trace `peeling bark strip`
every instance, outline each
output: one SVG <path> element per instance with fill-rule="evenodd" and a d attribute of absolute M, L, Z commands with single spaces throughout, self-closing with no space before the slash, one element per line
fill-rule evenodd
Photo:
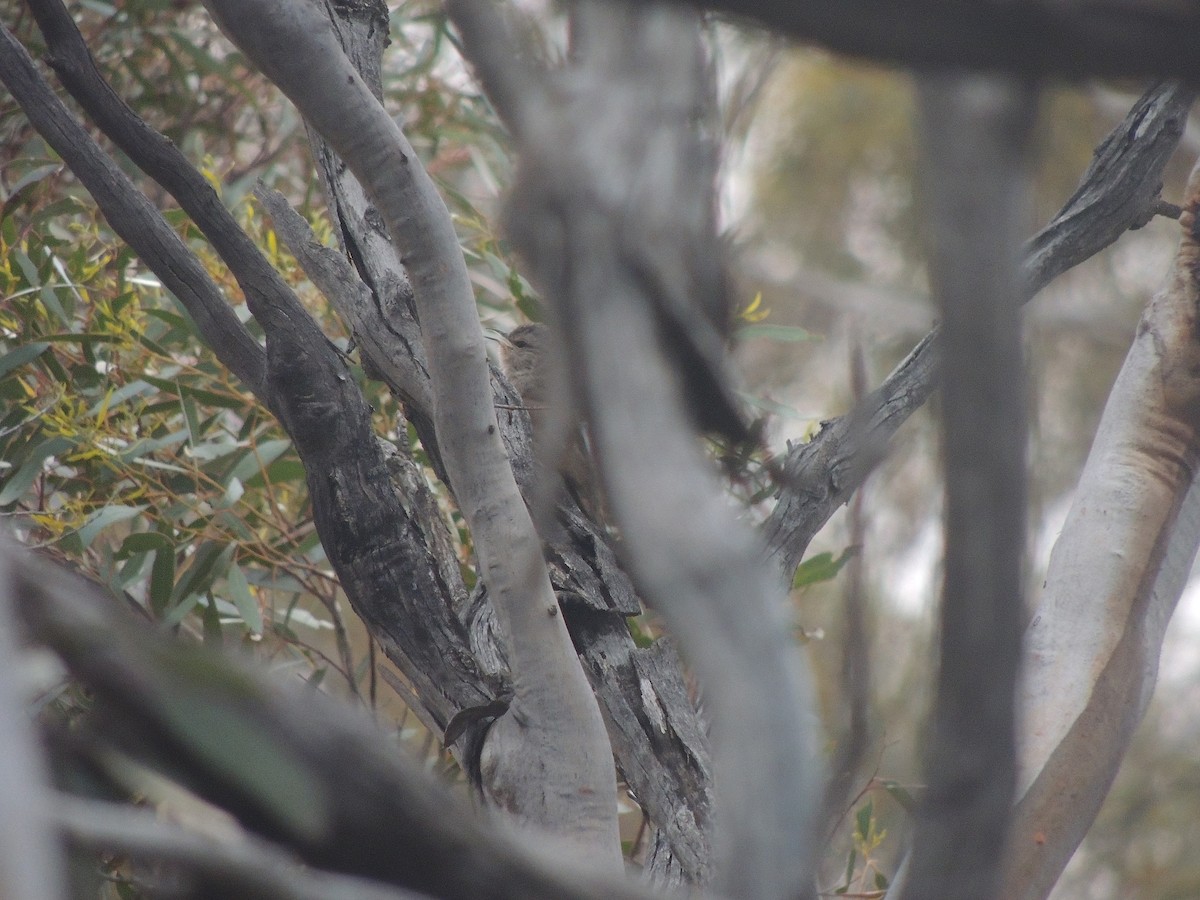
<path fill-rule="evenodd" d="M 1152 694 L 1164 631 L 1200 542 L 1200 497 L 1194 487 L 1200 447 L 1200 171 L 1198 166 L 1190 180 L 1181 223 L 1184 232 L 1169 285 L 1150 304 L 1109 398 L 1073 504 L 1051 558 L 1042 604 L 1026 632 L 1026 667 L 1019 695 L 1022 727 L 1017 821 L 1010 853 L 1004 897 L 1045 898 L 1096 816 Z"/>
<path fill-rule="evenodd" d="M 206 7 L 239 48 L 285 93 L 353 171 L 380 212 L 410 274 L 433 389 L 434 423 L 445 466 L 473 539 L 482 580 L 488 585 L 507 644 L 515 694 L 510 711 L 493 725 L 483 750 L 482 767 L 491 794 L 519 821 L 555 832 L 582 857 L 613 867 L 621 867 L 612 758 L 599 708 L 573 649 L 542 558 L 542 546 L 505 455 L 496 420 L 482 334 L 469 277 L 450 215 L 403 133 L 377 101 L 345 55 L 322 8 L 312 0 L 207 0 Z"/>

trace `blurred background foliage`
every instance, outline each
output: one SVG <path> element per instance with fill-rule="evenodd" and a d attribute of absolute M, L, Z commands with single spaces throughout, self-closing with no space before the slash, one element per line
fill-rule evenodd
<path fill-rule="evenodd" d="M 107 585 L 162 628 L 251 651 L 277 669 L 368 706 L 433 764 L 449 763 L 376 674 L 383 665 L 343 599 L 313 529 L 301 467 L 274 420 L 211 358 L 185 314 L 113 234 L 6 94 L 0 105 L 0 516 L 26 540 Z M 924 272 L 911 82 L 902 74 L 800 50 L 722 24 L 711 33 L 728 137 L 722 203 L 736 248 L 743 325 L 793 328 L 744 328 L 738 354 L 747 395 L 770 416 L 775 443 L 801 440 L 852 403 L 851 356 L 862 354 L 869 386 L 877 383 L 933 323 Z M 220 38 L 197 3 L 173 0 L 71 4 L 102 71 L 131 107 L 174 140 L 204 172 L 338 344 L 347 348 L 346 334 L 258 213 L 248 193 L 258 177 L 285 192 L 324 240 L 332 242 L 300 122 L 293 109 Z M 877 897 L 894 870 L 918 776 L 940 543 L 936 403 L 902 430 L 892 455 L 865 489 L 862 548 L 872 619 L 875 729 L 856 796 L 835 831 L 822 886 L 832 893 Z M 1175 224 L 1159 219 L 1045 290 L 1029 307 L 1032 598 L 1106 396 L 1143 306 L 1166 272 L 1176 241 Z M 459 62 L 437 2 L 393 4 L 391 45 L 385 57 L 385 101 L 444 190 L 459 228 L 485 324 L 505 330 L 531 311 L 533 292 L 521 278 L 495 226 L 498 201 L 513 169 L 502 129 Z M 1058 897 L 1188 897 L 1200 894 L 1200 867 L 1187 840 L 1200 799 L 1196 678 L 1197 601 L 1188 592 L 1168 643 L 1160 691 L 1103 813 L 1060 887 Z M 1097 142 L 1128 108 L 1142 84 L 1049 89 L 1045 102 L 1031 233 L 1069 197 Z M 839 676 L 844 575 L 796 586 L 796 624 L 819 670 L 823 710 L 834 734 L 845 703 Z M 238 288 L 184 217 L 173 211 L 173 220 L 246 319 Z M 837 517 L 813 546 L 817 569 L 839 559 L 852 541 L 844 515 Z M 358 373 L 382 434 L 395 437 L 396 408 L 386 391 Z M 22 3 L 0 0 L 2 19 L 36 53 L 41 41 Z M 1163 195 L 1175 199 L 1200 142 L 1189 132 Z M 161 189 L 130 171 L 154 202 L 173 209 Z M 82 700 L 66 692 L 45 700 L 67 711 Z"/>
<path fill-rule="evenodd" d="M 869 387 L 878 384 L 935 322 L 923 264 L 919 163 L 916 159 L 912 79 L 893 71 L 838 59 L 818 51 L 793 49 L 775 62 L 737 163 L 728 173 L 743 290 L 759 296 L 770 322 L 800 325 L 821 337 L 814 342 L 743 341 L 738 352 L 748 390 L 781 410 L 773 431 L 778 442 L 801 440 L 852 404 L 854 355 L 865 357 Z M 860 781 L 864 792 L 848 810 L 827 859 L 826 882 L 833 891 L 869 896 L 895 870 L 905 829 L 903 791 L 919 792 L 921 722 L 929 700 L 927 665 L 931 654 L 941 549 L 936 398 L 900 431 L 890 457 L 865 488 L 863 547 L 873 631 L 875 734 Z M 1029 598 L 1036 602 L 1051 548 L 1061 526 L 1109 388 L 1129 346 L 1140 312 L 1164 279 L 1178 241 L 1178 225 L 1161 217 L 1051 285 L 1027 306 L 1031 481 Z M 1192 588 L 1183 597 L 1169 636 L 1158 694 L 1101 817 L 1056 892 L 1055 897 L 1178 897 L 1198 895 L 1200 864 L 1186 850 L 1193 812 L 1200 804 L 1200 764 L 1194 750 L 1200 719 L 1200 657 L 1194 649 L 1200 628 L 1200 600 Z M 1029 234 L 1047 222 L 1072 193 L 1095 147 L 1146 86 L 1126 85 L 1051 86 L 1044 95 Z M 836 722 L 846 703 L 840 684 L 841 611 L 847 586 L 844 578 L 796 592 L 797 620 L 816 663 L 826 721 Z M 1193 125 L 1168 173 L 1162 196 L 1177 201 L 1200 145 Z M 819 535 L 813 549 L 838 552 L 854 540 L 844 511 Z M 859 818 L 869 802 L 871 823 Z"/>

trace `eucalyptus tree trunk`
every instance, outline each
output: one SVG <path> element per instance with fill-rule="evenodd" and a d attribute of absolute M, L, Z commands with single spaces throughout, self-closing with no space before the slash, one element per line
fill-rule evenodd
<path fill-rule="evenodd" d="M 720 406 L 719 341 L 707 330 L 727 303 L 727 285 L 715 228 L 713 151 L 697 127 L 707 102 L 698 16 L 668 5 L 580 4 L 572 9 L 570 62 L 559 71 L 539 68 L 486 0 L 453 0 L 450 6 L 473 64 L 518 143 L 523 160 L 507 213 L 508 231 L 548 299 L 574 364 L 571 394 L 591 426 L 599 466 L 631 573 L 648 603 L 663 614 L 702 683 L 713 724 L 716 813 L 716 885 L 728 896 L 766 898 L 807 896 L 813 891 L 813 827 L 820 788 L 817 723 L 807 662 L 792 638 L 785 587 L 768 564 L 763 540 L 730 509 L 711 462 L 697 440 L 697 414 Z"/>
<path fill-rule="evenodd" d="M 1025 668 L 1018 697 L 1021 730 L 1018 802 L 1003 896 L 1033 900 L 1047 896 L 1097 815 L 1153 692 L 1165 629 L 1186 582 L 1200 542 L 1200 493 L 1195 486 L 1200 457 L 1200 236 L 1196 223 L 1200 201 L 1200 170 L 1193 170 L 1181 219 L 1182 237 L 1168 285 L 1148 306 L 1110 396 L 1061 535 L 1052 553 L 1042 598 L 1025 634 Z"/>
<path fill-rule="evenodd" d="M 466 267 L 448 211 L 404 135 L 380 105 L 341 50 L 323 8 L 308 0 L 211 1 L 207 6 L 224 31 L 295 104 L 311 125 L 327 139 L 368 191 L 402 255 L 411 279 L 433 391 L 433 419 L 445 467 L 472 535 L 481 578 L 488 584 L 507 648 L 515 692 L 508 710 L 491 728 L 483 751 L 482 768 L 491 796 L 521 822 L 543 829 L 587 859 L 614 867 L 621 866 L 616 823 L 616 783 L 604 723 L 574 651 L 547 574 L 539 538 L 505 455 L 494 410 L 483 336 Z"/>

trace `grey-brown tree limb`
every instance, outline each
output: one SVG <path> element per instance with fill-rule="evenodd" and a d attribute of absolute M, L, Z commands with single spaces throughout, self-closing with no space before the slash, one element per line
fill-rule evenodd
<path fill-rule="evenodd" d="M 1152 217 L 1162 187 L 1162 173 L 1180 141 L 1197 90 L 1188 85 L 1163 82 L 1151 87 L 1099 146 L 1076 191 L 1052 221 L 1025 244 L 1022 300 L 1030 299 L 1055 278 L 1109 246 L 1131 228 L 1139 227 Z M 789 478 L 764 526 L 771 549 L 786 577 L 790 578 L 814 535 L 851 496 L 882 457 L 894 432 L 929 398 L 939 380 L 942 341 L 937 327 L 922 339 L 888 377 L 849 413 L 828 421 L 811 441 L 791 447 L 783 462 Z"/>
<path fill-rule="evenodd" d="M 457 503 L 470 529 L 481 578 L 487 583 L 506 645 L 515 692 L 509 709 L 489 730 L 480 765 L 490 797 L 520 821 L 552 832 L 584 860 L 620 867 L 612 759 L 600 711 L 575 654 L 542 558 L 541 543 L 507 460 L 497 424 L 482 333 L 465 262 L 446 206 L 399 128 L 374 97 L 343 52 L 323 8 L 309 2 L 209 0 L 207 6 L 224 32 L 296 105 L 309 123 L 329 141 L 372 198 L 403 258 L 413 289 L 433 391 L 433 419 L 447 474 L 456 487 Z"/>
<path fill-rule="evenodd" d="M 624 537 L 625 558 L 644 598 L 664 615 L 702 681 L 712 717 L 717 815 L 716 885 L 731 897 L 805 897 L 812 889 L 812 830 L 820 789 L 815 718 L 807 670 L 789 629 L 784 586 L 761 562 L 764 548 L 726 504 L 711 464 L 696 441 L 687 372 L 679 366 L 675 310 L 691 309 L 698 319 L 722 305 L 724 284 L 714 220 L 712 150 L 692 127 L 702 114 L 704 70 L 696 16 L 667 7 L 582 4 L 572 9 L 572 65 L 547 72 L 533 66 L 494 7 L 485 2 L 453 0 L 448 6 L 463 36 L 465 50 L 519 143 L 521 167 L 506 216 L 508 231 L 555 310 L 574 366 L 573 390 L 590 425 L 606 493 Z"/>
<path fill-rule="evenodd" d="M 4 30 L 5 52 L 0 55 L 0 78 L 30 115 L 30 119 L 93 195 L 108 221 L 183 303 L 216 355 L 280 418 L 305 464 L 315 518 L 329 557 L 345 590 L 388 654 L 410 680 L 439 729 L 459 710 L 488 703 L 487 683 L 471 655 L 464 628 L 449 606 L 423 605 L 443 594 L 433 540 L 397 497 L 389 480 L 387 463 L 376 442 L 365 402 L 346 372 L 345 363 L 291 293 L 246 292 L 261 314 L 270 354 L 253 340 L 193 255 L 136 188 L 99 149 L 42 80 L 23 49 Z M 180 203 L 209 233 L 238 229 L 221 204 L 210 204 L 211 187 L 175 150 L 177 172 L 161 175 L 186 181 L 174 186 Z M 154 144 L 170 149 L 170 143 L 156 137 L 114 97 L 104 110 L 94 105 L 96 117 L 109 125 L 109 135 L 137 162 L 153 169 Z M 74 58 L 70 64 L 86 74 L 87 65 Z M 412 621 L 424 623 L 419 633 L 412 630 Z"/>
<path fill-rule="evenodd" d="M 90 713 L 71 734 L 69 753 L 97 773 L 111 770 L 120 755 L 181 781 L 184 786 L 229 811 L 270 843 L 251 840 L 229 865 L 221 866 L 193 840 L 164 834 L 156 841 L 110 821 L 110 831 L 59 808 L 59 823 L 75 845 L 130 851 L 145 859 L 168 859 L 195 874 L 213 878 L 231 891 L 203 896 L 263 897 L 267 887 L 282 894 L 304 870 L 287 870 L 283 847 L 316 870 L 311 888 L 335 872 L 442 898 L 497 900 L 507 897 L 645 900 L 650 895 L 618 874 L 592 875 L 535 843 L 502 832 L 388 741 L 361 712 L 317 692 L 277 682 L 210 648 L 184 644 L 147 626 L 97 587 L 4 543 L 0 545 L 0 562 L 10 574 L 10 598 L 29 639 L 54 651 L 94 699 Z M 282 867 L 276 878 L 243 870 L 258 849 L 261 865 Z M 350 890 L 354 880 L 328 878 L 329 887 Z M 6 680 L 12 680 L 13 657 L 4 658 Z M 53 821 L 57 804 L 51 803 L 45 819 Z"/>
<path fill-rule="evenodd" d="M 706 744 L 669 645 L 643 649 L 636 647 L 622 619 L 640 607 L 603 536 L 578 510 L 562 507 L 560 536 L 547 547 L 553 579 L 594 687 L 605 710 L 619 764 L 658 830 L 650 867 L 672 880 L 703 881 L 708 867 L 708 769 Z M 336 474 L 357 465 L 356 452 L 375 453 L 374 447 L 349 439 L 313 446 L 314 438 L 347 433 L 335 419 L 293 437 L 310 472 L 331 473 L 344 487 L 333 494 L 319 489 L 332 481 L 320 479 L 312 495 L 318 523 L 351 601 L 388 654 L 417 690 L 405 692 L 428 727 L 439 732 L 457 712 L 488 707 L 478 690 L 504 693 L 504 687 L 463 666 L 470 658 L 456 633 L 462 600 L 456 596 L 457 560 L 440 535 L 438 516 L 422 514 L 430 507 L 422 479 L 404 476 L 400 499 L 388 491 L 362 493 L 363 478 Z M 336 193 L 332 205 L 351 244 L 350 254 L 374 287 L 343 303 L 357 281 L 343 264 L 332 277 L 319 278 L 361 342 L 369 361 L 405 403 L 437 466 L 437 443 L 430 427 L 429 388 L 416 323 L 404 300 L 403 269 L 387 267 L 396 256 L 372 208 L 355 205 L 362 191 Z M 263 263 L 241 251 L 248 243 L 200 176 L 174 150 L 119 103 L 96 73 L 80 36 L 57 0 L 40 0 L 32 5 L 51 47 L 49 58 L 71 91 L 128 154 L 168 185 L 204 232 L 221 234 L 225 259 L 249 293 L 254 286 L 271 283 L 254 269 Z M 502 378 L 494 382 L 506 451 L 526 494 L 535 482 L 526 429 Z M 411 537 L 423 536 L 414 554 L 369 554 L 353 566 L 342 564 L 339 553 L 360 546 L 365 538 L 386 542 L 392 530 L 378 525 L 402 514 Z M 350 10 L 350 20 L 379 53 L 382 33 L 368 8 Z M 315 265 L 305 241 L 292 237 L 293 248 L 312 274 L 331 260 Z M 474 652 L 495 656 L 498 648 L 478 641 L 492 640 L 485 630 L 471 640 Z M 371 69 L 370 55 L 347 38 L 343 22 L 342 42 Z M 305 379 L 276 379 L 276 390 L 304 389 Z M 340 186 L 353 183 L 344 166 L 331 157 Z M 337 370 L 341 361 L 323 345 L 325 364 Z M 389 585 L 412 585 L 397 604 Z M 295 219 L 275 217 L 286 239 Z M 469 612 L 488 610 L 486 594 Z M 279 359 L 299 360 L 301 355 L 280 353 Z M 318 354 L 303 361 L 310 366 L 323 358 Z M 293 305 L 289 319 L 305 315 Z M 372 475 L 372 486 L 389 481 Z M 405 469 L 412 463 L 391 455 Z M 343 501 L 333 510 L 327 501 Z"/>
<path fill-rule="evenodd" d="M 1181 241 L 1168 284 L 1148 306 L 1110 396 L 1060 537 L 1053 550 L 1040 602 L 1025 635 L 1025 667 L 1018 696 L 1021 727 L 1020 768 L 1015 826 L 1002 896 L 1038 900 L 1048 895 L 1098 812 L 1153 692 L 1165 629 L 1186 582 L 1200 542 L 1200 496 L 1195 485 L 1200 463 L 1200 267 L 1200 170 L 1193 169 L 1181 219 Z"/>
<path fill-rule="evenodd" d="M 801 40 L 817 43 L 839 53 L 923 69 L 936 68 L 999 71 L 1025 76 L 1059 76 L 1073 78 L 1108 76 L 1169 76 L 1194 81 L 1200 74 L 1200 8 L 1187 0 L 1024 0 L 1020 2 L 961 0 L 815 0 L 798 4 L 789 0 L 681 0 L 696 7 L 746 19 Z"/>
<path fill-rule="evenodd" d="M 913 900 L 957 895 L 982 898 L 996 896 L 1016 777 L 1014 699 L 1023 615 L 1022 590 L 1026 503 L 1026 415 L 1020 303 L 1021 243 L 1031 208 L 1032 132 L 1037 110 L 1037 88 L 1009 76 L 925 75 L 918 82 L 921 136 L 930 224 L 929 270 L 942 317 L 943 361 L 941 396 L 945 487 L 945 549 L 936 692 L 926 759 L 926 786 L 916 815 L 907 880 L 899 896 Z"/>
<path fill-rule="evenodd" d="M 710 872 L 711 778 L 707 744 L 672 644 L 664 641 L 647 648 L 637 647 L 623 618 L 642 609 L 601 528 L 564 494 L 544 549 L 552 580 L 577 650 L 603 711 L 619 769 L 655 829 L 646 868 L 655 880 L 667 883 L 706 883 Z M 343 259 L 337 278 L 314 279 L 349 323 L 366 361 L 400 398 L 436 468 L 442 472 L 428 401 L 428 378 L 412 298 L 399 257 L 376 212 L 351 172 L 320 137 L 314 134 L 314 154 L 345 251 L 362 278 L 360 302 L 341 302 L 357 281 Z M 531 449 L 527 419 L 506 380 L 493 369 L 493 389 L 501 436 L 522 493 L 530 503 L 540 480 Z M 336 6 L 331 17 L 340 42 L 377 96 L 382 88 L 371 80 L 377 76 L 385 32 L 371 6 Z M 466 613 L 473 650 L 489 672 L 506 672 L 485 582 L 480 582 Z M 337 255 L 315 247 L 301 233 L 298 218 L 270 202 L 276 227 L 312 277 L 326 266 L 314 257 L 319 256 L 334 266 Z"/>
<path fill-rule="evenodd" d="M 1101 173 L 1103 178 L 1098 178 L 1097 183 L 1105 189 L 1090 196 L 1085 192 L 1081 192 L 1080 196 L 1074 199 L 1085 199 L 1088 203 L 1081 203 L 1075 208 L 1082 211 L 1079 217 L 1079 221 L 1070 221 L 1068 230 L 1073 229 L 1077 226 L 1086 231 L 1088 226 L 1093 226 L 1098 222 L 1107 223 L 1111 226 L 1122 221 L 1130 212 L 1135 210 L 1136 203 L 1128 210 L 1120 208 L 1120 204 L 1114 209 L 1107 210 L 1091 205 L 1098 197 L 1103 203 L 1104 198 L 1120 197 L 1128 180 L 1126 176 L 1137 172 L 1141 172 L 1140 178 L 1148 173 L 1149 181 L 1143 180 L 1130 195 L 1135 199 L 1143 195 L 1147 190 L 1157 194 L 1157 184 L 1153 181 L 1157 176 L 1157 170 L 1149 156 L 1140 156 L 1141 160 L 1145 162 L 1145 168 L 1129 170 L 1125 173 L 1120 172 L 1120 167 L 1114 172 Z M 1119 144 L 1114 146 L 1114 156 L 1109 157 L 1118 160 L 1131 161 L 1138 157 L 1138 152 L 1153 145 L 1160 149 L 1167 145 L 1174 146 L 1174 140 L 1171 135 L 1171 126 L 1181 121 L 1180 116 L 1177 111 L 1171 114 L 1159 115 L 1166 112 L 1165 108 L 1157 110 L 1152 107 L 1144 110 L 1141 117 L 1130 128 L 1128 135 L 1128 145 Z M 336 460 L 336 456 L 332 457 L 322 452 L 322 448 L 314 448 L 310 435 L 310 442 L 304 444 L 301 450 L 302 454 L 307 454 L 305 463 L 313 463 L 315 468 L 321 472 L 327 472 L 334 469 L 320 469 L 317 463 L 323 463 L 330 460 Z M 931 373 L 936 370 L 936 365 L 930 365 L 930 360 L 937 360 L 930 354 L 911 363 L 907 371 L 918 373 L 918 378 L 912 383 L 919 385 L 921 379 L 927 377 L 931 378 Z M 887 407 L 887 401 L 884 401 L 886 418 L 894 421 L 896 410 L 902 407 L 912 408 L 917 401 L 913 399 L 915 395 L 911 394 L 897 396 L 893 393 L 892 398 L 893 406 Z M 223 307 L 224 303 L 219 294 L 215 294 L 215 307 L 205 301 L 207 305 L 199 304 L 195 306 L 200 318 L 220 324 L 220 313 L 211 313 L 217 307 Z M 1154 630 L 1165 621 L 1165 614 L 1163 605 L 1159 604 L 1152 617 L 1147 620 L 1151 627 L 1146 634 L 1158 634 Z M 126 227 L 141 242 L 138 253 L 143 253 L 143 248 L 154 257 L 154 246 L 141 235 L 137 235 L 137 228 Z M 1175 553 L 1176 565 L 1168 566 L 1171 576 L 1177 579 L 1180 568 L 1176 560 L 1188 555 L 1185 549 Z M 232 346 L 247 349 L 247 359 L 253 359 L 254 351 L 245 342 L 244 338 L 236 337 Z M 277 334 L 278 343 L 275 349 L 285 354 L 295 346 L 282 339 L 283 335 Z M 332 550 L 331 557 L 345 562 L 349 558 L 337 555 L 341 552 L 346 552 L 350 551 L 350 546 L 335 546 Z M 1065 249 L 1056 246 L 1055 250 L 1050 251 L 1050 258 L 1056 258 L 1066 259 L 1069 255 Z M 361 516 L 361 508 L 353 503 L 345 502 L 342 506 L 343 512 L 357 512 Z M 314 503 L 320 503 L 324 499 L 329 500 L 329 492 L 327 491 L 323 494 L 318 490 L 314 495 Z M 443 703 L 443 708 L 453 710 L 464 701 L 460 700 L 453 700 Z M 254 366 L 247 366 L 247 371 L 251 373 L 251 380 L 246 384 L 256 384 L 263 385 L 263 379 L 254 380 Z M 298 419 L 293 418 L 290 422 L 294 427 L 299 421 L 301 425 L 312 424 L 312 420 Z M 1169 103 L 1180 104 L 1182 95 L 1187 92 L 1176 91 L 1175 97 Z M 1150 658 L 1141 664 L 1151 668 L 1153 660 L 1157 658 L 1157 653 L 1151 653 Z M 105 212 L 111 211 L 120 205 L 110 198 Z M 185 281 L 184 286 L 193 297 L 198 290 Z M 365 534 L 354 535 L 354 540 L 370 540 L 371 535 Z M 368 467 L 368 475 L 377 478 L 378 474 L 378 468 Z M 936 341 L 926 341 L 921 346 L 925 348 L 936 348 Z M 135 211 L 126 221 L 138 221 L 138 215 Z M 1159 583 L 1165 585 L 1170 579 L 1165 575 L 1160 578 Z M 1159 588 L 1165 596 L 1169 596 L 1169 586 Z M 277 378 L 274 383 L 276 390 L 287 378 L 281 380 Z M 174 250 L 162 255 L 160 259 L 170 259 Z M 361 431 L 350 432 L 350 437 L 362 437 Z M 1140 629 L 1138 621 L 1130 618 L 1129 623 Z M 1063 854 L 1062 845 L 1058 845 L 1054 853 Z M 49 127 L 53 129 L 62 127 L 56 122 L 52 122 Z M 337 394 L 338 400 L 343 400 L 350 395 Z M 228 349 L 228 344 L 222 342 L 218 339 L 222 349 Z M 443 702 L 437 700 L 436 688 L 434 688 L 434 703 Z M 270 311 L 264 311 L 264 317 L 270 319 Z M 350 409 L 355 409 L 352 396 L 350 400 Z M 514 96 L 521 97 L 523 91 L 516 91 Z M 540 84 L 539 80 L 534 79 L 533 88 Z M 1122 224 L 1116 233 L 1120 233 L 1126 226 Z M 360 495 L 356 499 L 360 500 L 371 499 Z M 1146 692 L 1145 687 L 1139 696 L 1145 697 Z M 1154 103 L 1164 102 L 1160 96 Z M 1078 823 L 1074 823 L 1072 828 L 1078 828 Z M 1097 167 L 1093 165 L 1093 172 L 1097 171 Z M 383 545 L 373 544 L 369 546 L 387 546 Z M 1189 94 L 1186 102 L 1191 102 Z M 1160 132 L 1156 133 L 1156 128 L 1160 128 Z M 1138 215 L 1144 215 L 1143 209 Z M 1102 707 L 1095 708 L 1103 712 Z M 1044 871 L 1039 877 L 1045 877 Z M 343 578 L 351 577 L 343 574 Z M 377 520 L 371 520 L 373 525 Z M 392 533 L 385 532 L 384 536 Z M 1185 517 L 1182 521 L 1187 521 Z M 520 103 L 519 99 L 516 103 Z M 247 295 L 251 293 L 247 291 Z M 1069 758 L 1065 756 L 1061 758 Z"/>

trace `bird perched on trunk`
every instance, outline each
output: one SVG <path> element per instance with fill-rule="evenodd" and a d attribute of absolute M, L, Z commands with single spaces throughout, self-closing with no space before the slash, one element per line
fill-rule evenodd
<path fill-rule="evenodd" d="M 555 465 L 564 480 L 566 488 L 585 512 L 598 522 L 606 521 L 603 497 L 591 458 L 586 429 L 568 403 L 567 373 L 558 357 L 553 333 L 544 323 L 529 323 L 513 329 L 501 343 L 501 363 L 510 382 L 519 395 L 531 421 L 535 454 L 538 459 Z"/>

